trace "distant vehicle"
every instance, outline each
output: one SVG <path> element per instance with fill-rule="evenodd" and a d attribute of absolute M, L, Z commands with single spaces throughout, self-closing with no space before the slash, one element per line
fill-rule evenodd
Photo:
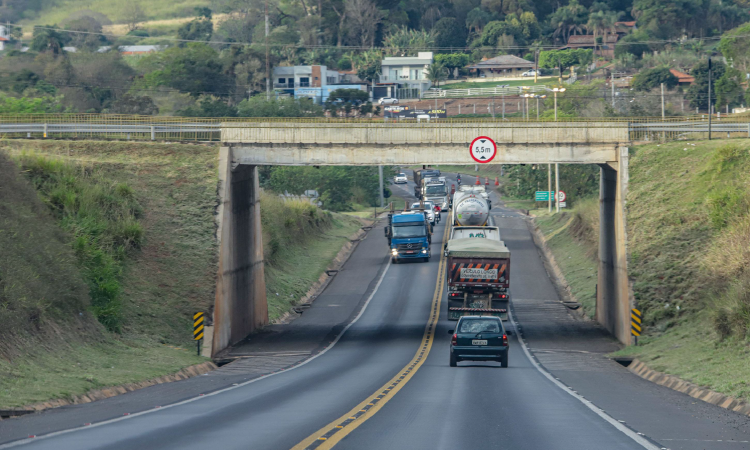
<path fill-rule="evenodd" d="M 398 263 L 404 259 L 420 259 L 427 263 L 431 255 L 430 248 L 432 229 L 425 212 L 419 211 L 409 211 L 401 213 L 389 214 L 388 219 L 389 225 L 385 227 L 385 235 L 388 240 L 391 256 L 391 262 Z"/>
<path fill-rule="evenodd" d="M 423 179 L 423 184 L 420 192 L 420 196 L 423 200 L 432 202 L 438 207 L 435 208 L 438 212 L 447 211 L 449 199 L 445 181 L 445 177 L 432 178 L 430 179 Z M 444 179 L 440 182 L 440 178 Z"/>
<path fill-rule="evenodd" d="M 424 207 L 425 213 L 430 223 L 434 226 L 437 220 L 435 211 L 433 210 L 433 206 L 432 202 L 424 202 L 423 205 L 418 202 L 411 204 L 411 210 L 420 210 L 420 208 Z"/>
<path fill-rule="evenodd" d="M 523 73 L 522 72 L 522 77 L 532 77 L 536 75 L 541 75 L 538 72 L 532 69 L 533 70 L 529 70 Z"/>
<path fill-rule="evenodd" d="M 439 177 L 441 174 L 440 170 L 436 169 L 419 169 L 413 171 L 413 180 L 415 184 L 414 191 L 414 196 L 421 200 L 422 182 L 423 178 Z"/>
<path fill-rule="evenodd" d="M 499 361 L 502 367 L 507 368 L 508 362 L 509 344 L 507 334 L 500 319 L 492 316 L 464 316 L 459 319 L 455 330 L 448 331 L 452 336 L 450 347 L 450 367 L 456 367 L 458 362 L 469 360 L 474 361 Z"/>
<path fill-rule="evenodd" d="M 378 100 L 378 103 L 381 105 L 394 104 L 398 104 L 399 102 L 397 98 L 383 97 Z"/>
<path fill-rule="evenodd" d="M 408 181 L 407 177 L 404 173 L 400 173 L 395 176 L 394 177 L 394 183 L 397 184 L 406 184 Z"/>

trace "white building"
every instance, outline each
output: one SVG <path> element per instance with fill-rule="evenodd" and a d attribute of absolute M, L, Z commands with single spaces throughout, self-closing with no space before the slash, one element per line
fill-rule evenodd
<path fill-rule="evenodd" d="M 11 40 L 10 31 L 6 26 L 0 25 L 0 51 L 4 50 L 5 49 L 5 45 L 9 43 Z"/>
<path fill-rule="evenodd" d="M 431 87 L 431 81 L 427 78 L 429 68 L 434 61 L 432 52 L 418 52 L 417 57 L 385 57 L 381 64 L 381 69 L 380 84 L 396 84 L 399 88 L 418 89 L 420 95 Z"/>

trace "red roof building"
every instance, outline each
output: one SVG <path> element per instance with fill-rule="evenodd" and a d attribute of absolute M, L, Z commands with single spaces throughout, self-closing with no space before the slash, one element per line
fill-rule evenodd
<path fill-rule="evenodd" d="M 679 71 L 675 69 L 670 69 L 670 73 L 675 76 L 678 80 L 678 85 L 692 85 L 695 81 L 695 77 L 685 73 Z"/>

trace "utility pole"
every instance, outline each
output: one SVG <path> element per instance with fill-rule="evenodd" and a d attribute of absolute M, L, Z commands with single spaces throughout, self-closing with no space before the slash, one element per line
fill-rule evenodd
<path fill-rule="evenodd" d="M 384 209 L 384 189 L 383 170 L 383 166 L 379 164 L 378 168 L 379 176 L 380 198 L 380 207 Z"/>
<path fill-rule="evenodd" d="M 539 120 L 539 97 L 540 96 L 536 95 L 536 118 L 538 122 Z"/>
<path fill-rule="evenodd" d="M 551 163 L 548 163 L 548 212 L 552 213 L 552 204 L 551 173 Z"/>
<path fill-rule="evenodd" d="M 555 194 L 554 192 L 555 197 L 556 213 L 560 213 L 560 208 L 558 195 L 560 190 L 559 185 L 559 163 L 555 163 Z"/>
<path fill-rule="evenodd" d="M 708 58 L 708 140 L 711 141 L 711 58 Z"/>
<path fill-rule="evenodd" d="M 505 120 L 505 93 L 503 93 L 502 96 L 502 119 Z"/>
<path fill-rule="evenodd" d="M 538 72 L 538 63 L 539 49 L 536 49 L 535 52 L 535 64 L 534 83 L 536 84 L 538 80 L 538 76 L 537 78 Z"/>
<path fill-rule="evenodd" d="M 615 106 L 615 93 L 614 78 L 614 74 L 612 71 L 611 76 L 611 87 L 612 105 L 613 110 Z"/>
<path fill-rule="evenodd" d="M 269 33 L 269 25 L 268 4 L 268 0 L 265 0 L 265 47 L 266 59 L 265 63 L 266 75 L 266 100 L 270 102 L 271 96 L 271 90 L 270 67 L 269 56 L 270 58 L 269 49 L 268 39 Z"/>
<path fill-rule="evenodd" d="M 664 127 L 665 111 L 664 89 L 664 83 L 660 83 L 661 89 L 661 109 L 662 123 L 662 127 Z M 662 138 L 666 143 L 666 132 L 664 129 L 662 132 Z"/>

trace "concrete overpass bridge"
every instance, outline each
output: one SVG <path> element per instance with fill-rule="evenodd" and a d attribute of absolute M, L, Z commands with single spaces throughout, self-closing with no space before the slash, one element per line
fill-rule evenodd
<path fill-rule="evenodd" d="M 265 292 L 259 197 L 258 165 L 358 165 L 475 164 L 468 149 L 472 140 L 479 136 L 488 136 L 496 142 L 498 152 L 490 164 L 562 163 L 569 164 L 597 164 L 600 168 L 600 232 L 596 319 L 625 344 L 630 342 L 630 300 L 627 273 L 625 203 L 628 179 L 628 147 L 631 137 L 629 124 L 605 122 L 565 123 L 491 122 L 433 123 L 317 122 L 301 120 L 296 122 L 263 121 L 223 123 L 221 129 L 219 208 L 218 221 L 220 252 L 214 315 L 214 354 L 242 340 L 250 333 L 269 322 Z"/>

